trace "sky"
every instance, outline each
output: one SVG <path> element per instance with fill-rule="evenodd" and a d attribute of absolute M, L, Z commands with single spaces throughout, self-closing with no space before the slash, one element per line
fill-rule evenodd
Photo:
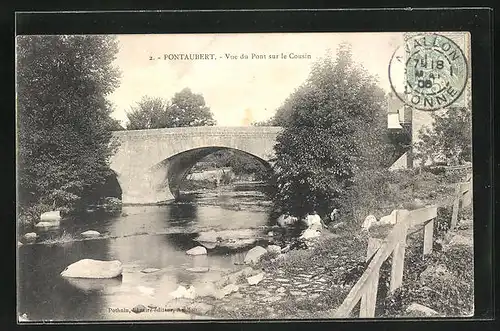
<path fill-rule="evenodd" d="M 402 33 L 274 33 L 272 34 L 223 34 L 119 35 L 119 52 L 114 64 L 122 71 L 120 87 L 108 98 L 115 105 L 113 116 L 124 125 L 127 120 L 126 112 L 144 96 L 170 98 L 185 87 L 203 95 L 219 126 L 235 126 L 248 125 L 252 122 L 265 120 L 273 116 L 276 110 L 291 93 L 305 81 L 315 60 L 329 53 L 334 55 L 341 42 L 351 43 L 354 60 L 364 66 L 370 73 L 378 78 L 381 87 L 389 93 L 388 67 L 392 54 L 402 42 Z M 215 54 L 216 60 L 163 60 L 164 54 L 177 54 L 180 53 L 204 53 Z M 292 53 L 310 55 L 310 59 L 270 59 L 269 55 L 282 53 L 288 56 Z M 266 55 L 266 59 L 251 59 L 252 54 Z M 238 59 L 226 59 L 226 54 L 236 55 Z M 248 59 L 240 58 L 242 54 L 248 55 Z M 156 59 L 150 61 L 150 55 Z"/>

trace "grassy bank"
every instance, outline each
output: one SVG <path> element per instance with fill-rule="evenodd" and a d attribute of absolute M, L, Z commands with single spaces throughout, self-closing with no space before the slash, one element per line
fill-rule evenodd
<path fill-rule="evenodd" d="M 262 270 L 265 274 L 264 280 L 257 285 L 249 286 L 244 281 L 240 288 L 239 293 L 230 297 L 227 302 L 216 302 L 211 315 L 220 318 L 241 319 L 272 318 L 285 319 L 306 318 L 331 318 L 332 310 L 340 304 L 363 271 L 365 250 L 367 241 L 366 237 L 353 235 L 351 231 L 346 230 L 341 233 L 334 234 L 328 231 L 323 234 L 314 247 L 306 250 L 292 250 L 276 258 L 276 255 L 266 254 L 254 268 Z"/>
<path fill-rule="evenodd" d="M 258 265 L 266 274 L 263 284 L 241 289 L 242 299 L 232 299 L 226 304 L 215 305 L 214 316 L 225 318 L 330 318 L 368 266 L 365 261 L 368 236 L 360 231 L 360 224 L 369 213 L 379 218 L 390 213 L 394 209 L 417 209 L 427 205 L 438 205 L 438 217 L 435 223 L 433 253 L 423 258 L 423 231 L 416 232 L 408 236 L 403 283 L 393 294 L 389 293 L 391 262 L 390 258 L 382 265 L 377 300 L 376 317 L 419 317 L 425 315 L 408 311 L 410 305 L 416 303 L 434 310 L 438 316 L 469 316 L 473 310 L 473 284 L 472 209 L 460 210 L 459 217 L 462 223 L 457 230 L 449 231 L 454 193 L 456 183 L 462 180 L 462 176 L 453 176 L 414 171 L 393 172 L 387 179 L 389 192 L 367 189 L 360 195 L 365 198 L 359 202 L 360 207 L 359 218 L 344 220 L 347 225 L 339 230 L 326 230 L 313 248 L 290 251 L 280 257 L 267 253 Z M 358 317 L 359 305 L 352 312 L 350 317 Z M 318 280 L 326 285 L 323 290 L 317 290 Z M 275 290 L 287 284 L 291 285 L 281 292 Z M 463 238 L 456 245 L 453 238 Z M 386 229 L 383 239 L 390 229 Z"/>

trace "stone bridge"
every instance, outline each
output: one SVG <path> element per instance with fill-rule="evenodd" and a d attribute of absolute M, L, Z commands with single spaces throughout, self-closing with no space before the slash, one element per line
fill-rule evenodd
<path fill-rule="evenodd" d="M 113 139 L 118 145 L 116 152 L 111 159 L 111 167 L 115 172 L 122 191 L 122 201 L 126 204 L 141 204 L 156 203 L 172 199 L 178 195 L 178 187 L 194 165 L 204 157 L 219 150 L 231 149 L 255 159 L 266 167 L 270 167 L 269 161 L 274 155 L 274 146 L 281 127 L 229 127 L 205 126 L 203 127 L 190 127 L 142 130 L 119 131 L 113 132 Z"/>

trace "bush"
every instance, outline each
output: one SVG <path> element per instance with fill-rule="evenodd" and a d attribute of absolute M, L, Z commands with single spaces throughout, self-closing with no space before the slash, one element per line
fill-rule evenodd
<path fill-rule="evenodd" d="M 18 219 L 20 225 L 25 226 L 33 225 L 39 222 L 41 214 L 52 210 L 51 206 L 44 204 L 39 203 L 28 207 L 19 206 Z"/>
<path fill-rule="evenodd" d="M 230 172 L 223 172 L 222 176 L 221 174 L 220 182 L 225 185 L 230 184 L 232 182 L 233 178 Z"/>
<path fill-rule="evenodd" d="M 461 207 L 459 210 L 458 216 L 458 220 L 472 220 L 473 218 L 473 210 L 472 205 L 470 205 L 466 207 Z"/>
<path fill-rule="evenodd" d="M 58 245 L 67 243 L 71 242 L 75 240 L 73 236 L 73 235 L 64 231 L 61 235 L 57 236 L 52 236 L 40 242 L 41 244 L 52 245 Z"/>
<path fill-rule="evenodd" d="M 366 216 L 371 214 L 379 218 L 390 213 L 396 206 L 396 202 L 398 197 L 391 192 L 391 188 L 388 179 L 391 175 L 387 169 L 379 169 L 358 173 L 354 179 L 354 185 L 346 194 L 341 204 L 340 213 L 342 216 L 342 221 L 353 220 L 356 225 L 360 226 Z"/>
<path fill-rule="evenodd" d="M 285 102 L 288 114 L 284 129 L 277 137 L 275 171 L 276 193 L 273 198 L 276 210 L 302 217 L 314 210 L 321 216 L 329 214 L 333 208 L 344 208 L 344 214 L 350 214 L 357 208 L 353 204 L 357 197 L 357 192 L 353 187 L 356 181 L 356 176 L 365 177 L 369 174 L 364 172 L 381 168 L 389 143 L 386 139 L 385 131 L 386 125 L 385 100 L 383 91 L 378 87 L 374 77 L 370 76 L 364 69 L 353 61 L 348 45 L 342 45 L 338 51 L 336 61 L 328 56 L 315 62 L 309 77 Z"/>
<path fill-rule="evenodd" d="M 104 208 L 104 210 L 108 212 L 112 212 L 121 211 L 122 207 L 122 201 L 119 199 L 115 197 L 106 197 L 102 199 L 102 204 Z"/>
<path fill-rule="evenodd" d="M 452 212 L 453 207 L 451 206 L 446 206 L 442 207 L 439 207 L 437 211 L 437 215 L 436 219 L 434 223 L 434 229 L 435 233 L 434 237 L 435 239 L 442 238 L 450 228 L 451 224 Z"/>
<path fill-rule="evenodd" d="M 382 301 L 383 311 L 381 315 L 387 317 L 400 317 L 406 315 L 405 309 L 413 302 L 419 303 L 447 316 L 468 316 L 472 314 L 474 301 L 473 286 L 474 282 L 473 273 L 473 248 L 466 246 L 457 246 L 444 251 L 434 253 L 424 258 L 422 256 L 422 246 L 411 247 L 404 262 L 406 266 L 402 286 L 391 295 Z M 432 275 L 430 283 L 422 284 L 419 277 L 428 266 L 445 265 L 451 276 L 444 277 L 437 275 Z"/>
<path fill-rule="evenodd" d="M 118 50 L 118 40 L 112 36 L 97 35 L 45 36 L 26 35 L 16 38 L 17 96 L 18 150 L 17 156 L 18 166 L 18 203 L 27 206 L 43 203 L 60 207 L 75 207 L 92 192 L 98 190 L 110 173 L 108 162 L 114 146 L 110 129 L 111 117 L 111 108 L 106 96 L 119 86 L 119 71 L 113 62 Z"/>

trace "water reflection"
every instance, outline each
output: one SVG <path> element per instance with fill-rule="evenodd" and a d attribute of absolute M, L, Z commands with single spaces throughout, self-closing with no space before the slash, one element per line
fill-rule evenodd
<path fill-rule="evenodd" d="M 31 320 L 40 320 L 44 319 L 53 320 L 78 320 L 83 319 L 90 320 L 99 318 L 104 299 L 98 293 L 90 294 L 85 290 L 69 283 L 59 274 L 66 266 L 83 258 L 109 259 L 107 241 L 100 241 L 89 245 L 84 242 L 74 242 L 63 247 L 59 246 L 31 245 L 22 247 L 20 251 L 19 290 L 19 313 L 26 313 Z"/>
<path fill-rule="evenodd" d="M 169 206 L 169 220 L 175 220 L 178 222 L 182 222 L 183 220 L 187 222 L 198 219 L 197 210 L 197 206 L 194 202 L 187 203 L 179 202 Z"/>
<path fill-rule="evenodd" d="M 217 205 L 216 198 L 207 195 L 197 197 L 195 201 L 185 201 L 163 206 L 124 206 L 122 215 L 110 217 L 97 212 L 82 215 L 63 221 L 58 229 L 36 230 L 42 240 L 68 234 L 78 241 L 54 245 L 41 244 L 25 245 L 19 248 L 19 314 L 27 313 L 29 320 L 89 320 L 146 318 L 144 314 L 115 313 L 110 308 L 131 308 L 139 304 L 163 306 L 170 298 L 169 294 L 180 286 L 200 285 L 220 278 L 222 273 L 241 268 L 238 264 L 244 260 L 245 251 L 237 252 L 226 249 L 212 249 L 204 256 L 188 256 L 185 251 L 200 244 L 194 240 L 200 232 L 256 228 L 268 224 L 269 220 L 268 212 L 263 209 L 250 209 L 238 210 L 223 208 Z M 123 264 L 123 274 L 121 279 L 104 280 L 66 279 L 60 276 L 60 272 L 70 264 L 85 258 L 104 260 L 120 260 Z M 83 240 L 81 233 L 87 230 L 95 230 L 101 232 L 101 239 Z M 140 272 L 146 268 L 156 268 L 160 270 L 152 273 Z M 245 203 L 255 198 L 248 194 Z M 177 318 L 168 313 L 164 318 Z M 198 272 L 203 268 L 208 268 L 208 272 Z M 153 318 L 159 318 L 161 314 L 156 314 Z"/>
<path fill-rule="evenodd" d="M 111 279 L 96 279 L 74 278 L 64 278 L 68 283 L 82 291 L 87 292 L 92 292 L 96 291 L 101 292 L 112 287 L 120 286 L 122 283 L 122 277 L 119 277 Z"/>

